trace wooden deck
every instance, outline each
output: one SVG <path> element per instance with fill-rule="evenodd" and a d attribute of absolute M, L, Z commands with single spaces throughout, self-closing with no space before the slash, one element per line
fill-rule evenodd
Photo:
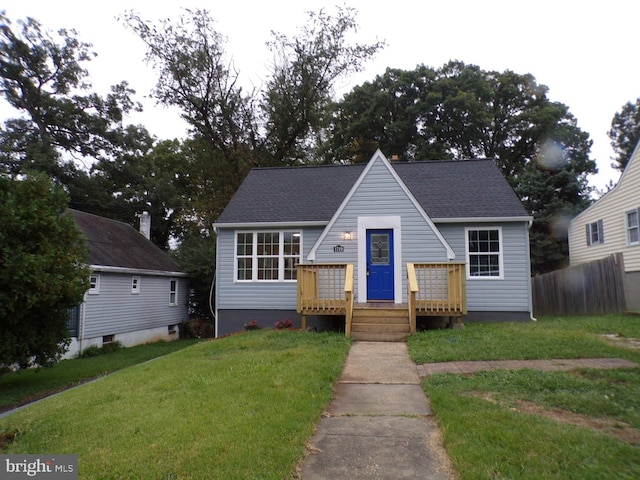
<path fill-rule="evenodd" d="M 416 331 L 416 318 L 420 316 L 449 316 L 457 324 L 462 323 L 462 316 L 466 314 L 466 291 L 464 263 L 407 263 L 407 295 L 408 303 L 400 304 L 381 302 L 373 302 L 365 304 L 356 304 L 354 289 L 354 268 L 352 264 L 324 263 L 326 264 L 298 264 L 298 294 L 297 311 L 302 315 L 302 327 L 306 329 L 306 315 L 345 315 L 345 335 L 361 340 L 406 340 L 407 336 Z"/>

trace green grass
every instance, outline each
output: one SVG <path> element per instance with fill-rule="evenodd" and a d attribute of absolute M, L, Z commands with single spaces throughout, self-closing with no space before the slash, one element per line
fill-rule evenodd
<path fill-rule="evenodd" d="M 611 315 L 595 317 L 541 318 L 538 322 L 481 324 L 477 323 L 466 324 L 464 329 L 456 330 L 447 329 L 423 331 L 409 338 L 408 345 L 412 359 L 419 364 L 423 363 L 468 360 L 503 360 L 604 357 L 613 358 L 619 357 L 640 363 L 640 350 L 633 350 L 614 345 L 603 338 L 602 334 L 616 334 L 622 337 L 633 338 L 640 338 L 640 316 Z"/>
<path fill-rule="evenodd" d="M 14 437 L 2 453 L 79 453 L 80 478 L 105 479 L 283 479 L 292 477 L 323 410 L 332 397 L 333 384 L 341 371 L 350 343 L 343 335 L 270 330 L 253 332 L 198 344 L 154 361 L 123 370 L 100 380 L 66 392 L 0 420 L 0 436 Z"/>
<path fill-rule="evenodd" d="M 608 370 L 582 370 L 574 372 L 544 372 L 532 370 L 511 371 L 499 370 L 468 375 L 436 375 L 425 378 L 423 385 L 442 431 L 446 446 L 461 479 L 604 479 L 640 479 L 640 408 L 640 368 Z M 546 318 L 527 323 L 469 324 L 462 330 L 438 330 L 422 332 L 409 339 L 409 352 L 416 363 L 470 360 L 501 360 L 607 357 L 621 357 L 640 363 L 640 351 L 607 341 L 602 334 L 615 334 L 623 338 L 640 339 L 640 317 L 614 315 L 601 317 Z M 587 420 L 585 424 L 573 424 L 548 418 L 547 410 L 568 421 L 575 414 Z M 604 422 L 611 427 L 609 431 L 593 428 L 592 421 Z M 620 433 L 625 425 L 633 434 L 631 439 Z"/>
<path fill-rule="evenodd" d="M 193 345 L 200 340 L 178 340 L 169 342 L 156 342 L 123 349 L 96 357 L 64 360 L 56 364 L 51 368 L 32 369 L 5 374 L 0 376 L 0 412 L 16 407 L 70 387 L 124 368 L 150 360 Z"/>
<path fill-rule="evenodd" d="M 445 440 L 445 445 L 462 480 L 503 478 L 520 479 L 542 478 L 549 479 L 640 479 L 640 444 L 617 438 L 615 434 L 616 426 L 623 422 L 636 428 L 640 427 L 638 400 L 640 393 L 640 369 L 622 369 L 611 371 L 587 371 L 578 373 L 542 372 L 530 370 L 481 372 L 471 376 L 453 375 L 437 375 L 426 378 L 423 385 L 428 395 Z M 605 433 L 586 427 L 556 421 L 539 414 L 518 410 L 518 403 L 523 399 L 558 413 L 559 409 L 574 412 L 590 418 L 611 419 L 612 431 Z"/>

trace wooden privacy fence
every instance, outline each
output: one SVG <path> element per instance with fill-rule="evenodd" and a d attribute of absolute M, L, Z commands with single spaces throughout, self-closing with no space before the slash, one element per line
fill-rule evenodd
<path fill-rule="evenodd" d="M 620 313 L 626 309 L 623 280 L 624 270 L 622 254 L 616 254 L 600 260 L 537 276 L 532 278 L 533 315 L 582 315 Z"/>

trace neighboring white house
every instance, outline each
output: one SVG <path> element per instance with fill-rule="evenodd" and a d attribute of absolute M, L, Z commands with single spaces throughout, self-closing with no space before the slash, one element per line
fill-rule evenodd
<path fill-rule="evenodd" d="M 627 310 L 640 311 L 640 143 L 635 149 L 624 171 L 615 187 L 578 215 L 571 221 L 568 240 L 571 266 L 597 260 L 616 253 L 623 254 L 625 276 L 624 281 Z"/>
<path fill-rule="evenodd" d="M 178 326 L 188 318 L 187 297 L 187 276 L 173 259 L 149 240 L 150 219 L 146 211 L 141 218 L 141 231 L 137 231 L 128 224 L 83 212 L 69 210 L 79 228 L 86 238 L 89 250 L 88 264 L 91 268 L 90 287 L 84 297 L 84 302 L 72 311 L 70 326 L 72 342 L 66 355 L 67 359 L 92 345 L 102 346 L 107 343 L 116 341 L 128 346 L 159 340 L 170 340 L 179 338 Z"/>
<path fill-rule="evenodd" d="M 437 264 L 442 276 L 433 280 L 431 287 L 444 289 L 427 300 L 433 302 L 448 295 L 446 271 L 457 267 L 466 283 L 461 293 L 466 308 L 455 311 L 467 321 L 525 321 L 531 319 L 531 297 L 529 239 L 530 217 L 493 160 L 413 162 L 391 162 L 378 150 L 367 164 L 252 169 L 217 222 L 216 334 L 223 335 L 237 331 L 254 319 L 264 327 L 289 317 L 299 325 L 306 320 L 297 303 L 301 286 L 296 266 L 303 263 L 313 277 L 314 265 L 327 265 L 326 270 L 317 272 L 317 278 L 328 273 L 332 264 L 352 265 L 355 303 L 361 305 L 379 303 L 400 308 L 408 302 L 407 279 L 413 265 Z M 326 320 L 319 309 L 309 317 L 310 325 L 321 328 Z M 332 280 L 325 276 L 324 283 L 318 283 L 317 295 Z"/>

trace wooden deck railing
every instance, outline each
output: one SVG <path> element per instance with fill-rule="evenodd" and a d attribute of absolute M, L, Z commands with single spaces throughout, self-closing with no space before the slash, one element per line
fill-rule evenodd
<path fill-rule="evenodd" d="M 350 328 L 350 323 L 354 300 L 353 277 L 353 264 L 319 263 L 313 264 L 297 264 L 297 311 L 302 317 L 302 327 L 306 329 L 306 315 L 310 314 L 329 315 L 337 315 L 344 314 L 347 318 L 347 324 L 346 328 Z"/>
<path fill-rule="evenodd" d="M 465 263 L 407 263 L 407 293 L 410 327 L 411 332 L 416 333 L 416 316 L 445 316 L 460 317 L 467 313 L 466 302 Z M 306 330 L 306 315 L 345 315 L 345 334 L 350 337 L 355 298 L 354 285 L 354 264 L 323 263 L 297 264 L 297 312 L 302 316 L 302 328 Z"/>
<path fill-rule="evenodd" d="M 466 286 L 465 263 L 407 263 L 407 277 L 408 299 L 412 332 L 415 332 L 415 315 L 426 315 L 459 316 L 467 314 L 466 301 Z"/>

